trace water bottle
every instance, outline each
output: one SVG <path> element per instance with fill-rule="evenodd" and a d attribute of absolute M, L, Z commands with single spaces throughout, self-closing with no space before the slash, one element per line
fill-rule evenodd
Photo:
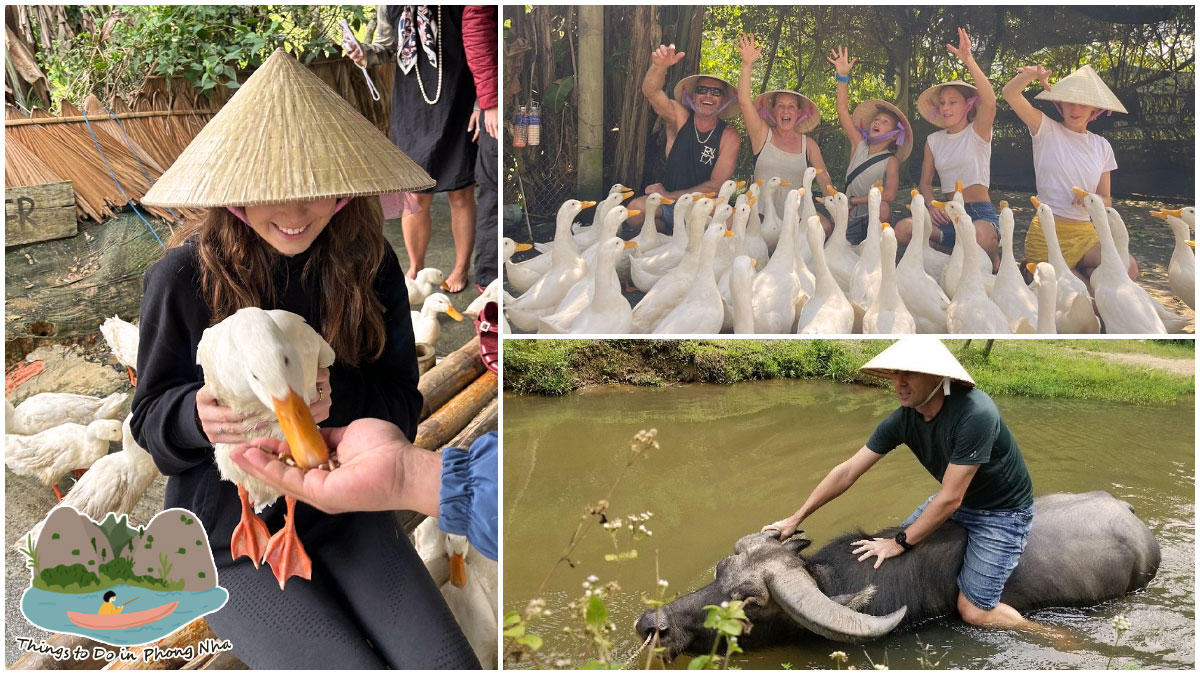
<path fill-rule="evenodd" d="M 526 106 L 522 105 L 517 108 L 514 118 L 514 130 L 512 146 L 517 148 L 522 147 L 526 147 L 528 136 L 528 118 Z"/>
<path fill-rule="evenodd" d="M 540 145 L 540 121 L 541 113 L 540 104 L 536 102 L 532 102 L 528 110 L 527 119 L 528 132 L 527 133 L 527 142 L 529 146 L 535 146 Z"/>

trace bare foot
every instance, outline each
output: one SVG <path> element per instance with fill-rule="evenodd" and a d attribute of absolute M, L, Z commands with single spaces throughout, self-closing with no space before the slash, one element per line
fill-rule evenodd
<path fill-rule="evenodd" d="M 445 284 L 449 293 L 454 294 L 461 292 L 466 287 L 468 279 L 466 270 L 461 270 L 455 269 L 446 279 Z"/>
<path fill-rule="evenodd" d="M 406 273 L 406 278 L 410 280 L 415 280 L 417 274 L 422 268 L 423 270 L 423 265 L 418 265 L 410 260 L 410 264 Z"/>

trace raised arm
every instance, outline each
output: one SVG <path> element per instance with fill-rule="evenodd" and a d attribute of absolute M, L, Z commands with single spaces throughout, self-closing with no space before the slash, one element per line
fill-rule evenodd
<path fill-rule="evenodd" d="M 738 48 L 742 58 L 742 64 L 738 84 L 738 101 L 752 146 L 752 150 L 756 155 L 765 145 L 769 128 L 766 122 L 759 116 L 754 104 L 754 98 L 751 92 L 751 77 L 753 66 L 763 52 L 763 48 L 756 44 L 754 35 L 743 33 L 739 38 Z"/>
<path fill-rule="evenodd" d="M 656 113 L 670 124 L 673 134 L 685 124 L 688 116 L 687 110 L 678 102 L 669 98 L 663 89 L 666 79 L 667 70 L 682 59 L 687 53 L 675 51 L 675 44 L 661 45 L 651 54 L 651 64 L 642 82 L 642 92 Z"/>
<path fill-rule="evenodd" d="M 837 77 L 837 111 L 840 124 L 849 142 L 851 155 L 859 143 L 863 139 L 862 135 L 855 127 L 851 118 L 848 100 L 848 87 L 849 73 L 856 60 L 848 57 L 848 48 L 840 46 L 831 51 L 827 60 L 834 65 Z"/>
<path fill-rule="evenodd" d="M 1003 97 L 1017 115 L 1027 126 L 1031 134 L 1037 135 L 1044 115 L 1031 104 L 1025 97 L 1023 93 L 1029 84 L 1036 80 L 1040 80 L 1044 89 L 1049 89 L 1048 78 L 1051 72 L 1040 65 L 1018 67 L 1017 75 L 1005 85 L 1002 91 Z"/>
<path fill-rule="evenodd" d="M 947 43 L 947 49 L 961 60 L 971 74 L 978 91 L 979 100 L 975 106 L 976 114 L 973 124 L 975 132 L 985 140 L 990 141 L 997 103 L 995 93 L 989 81 L 975 60 L 971 51 L 971 42 L 965 30 L 961 26 L 958 30 L 959 44 L 957 48 Z"/>
<path fill-rule="evenodd" d="M 762 528 L 764 532 L 770 530 L 778 531 L 782 540 L 790 536 L 801 522 L 824 505 L 842 494 L 854 484 L 857 480 L 861 476 L 884 456 L 863 446 L 852 457 L 836 466 L 821 481 L 813 490 L 803 504 L 793 515 Z"/>

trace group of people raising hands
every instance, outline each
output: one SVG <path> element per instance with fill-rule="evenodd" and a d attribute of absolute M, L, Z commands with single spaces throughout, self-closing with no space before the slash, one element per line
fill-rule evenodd
<path fill-rule="evenodd" d="M 796 90 L 778 89 L 751 96 L 752 68 L 763 52 L 752 34 L 742 34 L 738 47 L 743 59 L 737 88 L 718 76 L 703 74 L 682 78 L 669 98 L 663 88 L 668 70 L 686 55 L 662 44 L 653 53 L 641 90 L 666 126 L 666 170 L 660 181 L 648 186 L 629 208 L 640 209 L 649 193 L 674 198 L 690 192 L 715 192 L 734 172 L 742 138 L 728 122 L 741 114 L 755 159 L 754 178 L 765 181 L 775 175 L 798 187 L 808 166 L 818 168 L 817 185 L 828 193 L 834 186 L 817 141 L 807 135 L 821 123 L 816 103 Z M 1085 284 L 1100 260 L 1099 240 L 1080 201 L 1071 188 L 1082 187 L 1111 206 L 1111 172 L 1118 167 L 1109 141 L 1087 130 L 1087 124 L 1101 114 L 1126 110 L 1091 67 L 1086 65 L 1050 86 L 1048 69 L 1035 65 L 1022 67 L 1001 93 L 1032 134 L 1037 197 L 1052 208 L 1064 257 Z M 966 210 L 974 222 L 977 242 L 992 260 L 994 270 L 999 264 L 999 217 L 989 195 L 992 129 L 997 109 L 997 96 L 983 69 L 976 63 L 967 31 L 958 28 L 958 44 L 946 48 L 960 60 L 974 84 L 957 79 L 928 87 L 917 99 L 916 110 L 927 122 L 942 129 L 926 137 L 919 189 L 927 203 L 935 199 L 934 178 L 938 177 L 943 201 L 950 198 L 960 182 Z M 849 74 L 856 61 L 846 47 L 837 47 L 826 57 L 835 69 L 838 121 L 851 146 L 844 190 L 852 205 L 846 238 L 855 245 L 866 237 L 869 188 L 883 183 L 879 221 L 891 223 L 900 183 L 900 166 L 914 148 L 913 130 L 904 112 L 890 102 L 874 99 L 861 102 L 850 112 Z M 948 216 L 941 209 L 929 209 L 934 226 L 929 234 L 929 245 L 946 253 L 953 249 L 955 232 Z M 1025 258 L 1033 263 L 1048 260 L 1041 224 L 1035 218 L 1025 239 Z M 1037 110 L 1022 93 L 1036 79 L 1044 89 L 1036 98 L 1053 101 L 1064 117 L 1060 123 Z M 893 223 L 898 242 L 907 245 L 913 235 L 910 217 Z M 664 206 L 658 211 L 665 226 L 674 227 L 673 207 Z M 779 191 L 775 208 L 781 213 L 785 192 Z M 1136 278 L 1137 262 L 1130 260 L 1129 275 Z M 833 225 L 821 215 L 828 237 Z M 629 222 L 640 226 L 642 215 Z"/>

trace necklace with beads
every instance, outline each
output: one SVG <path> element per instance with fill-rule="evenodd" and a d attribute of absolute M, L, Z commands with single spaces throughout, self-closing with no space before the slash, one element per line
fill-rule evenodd
<path fill-rule="evenodd" d="M 438 77 L 435 95 L 432 100 L 427 95 L 421 79 L 419 62 L 415 67 L 419 89 L 423 99 L 428 105 L 434 105 L 440 100 L 440 96 L 442 89 L 442 77 L 444 66 L 442 59 L 442 47 L 443 43 L 442 34 L 443 27 L 442 20 L 442 8 L 439 4 L 438 10 L 437 31 L 436 39 L 438 46 L 438 52 L 436 69 Z"/>

